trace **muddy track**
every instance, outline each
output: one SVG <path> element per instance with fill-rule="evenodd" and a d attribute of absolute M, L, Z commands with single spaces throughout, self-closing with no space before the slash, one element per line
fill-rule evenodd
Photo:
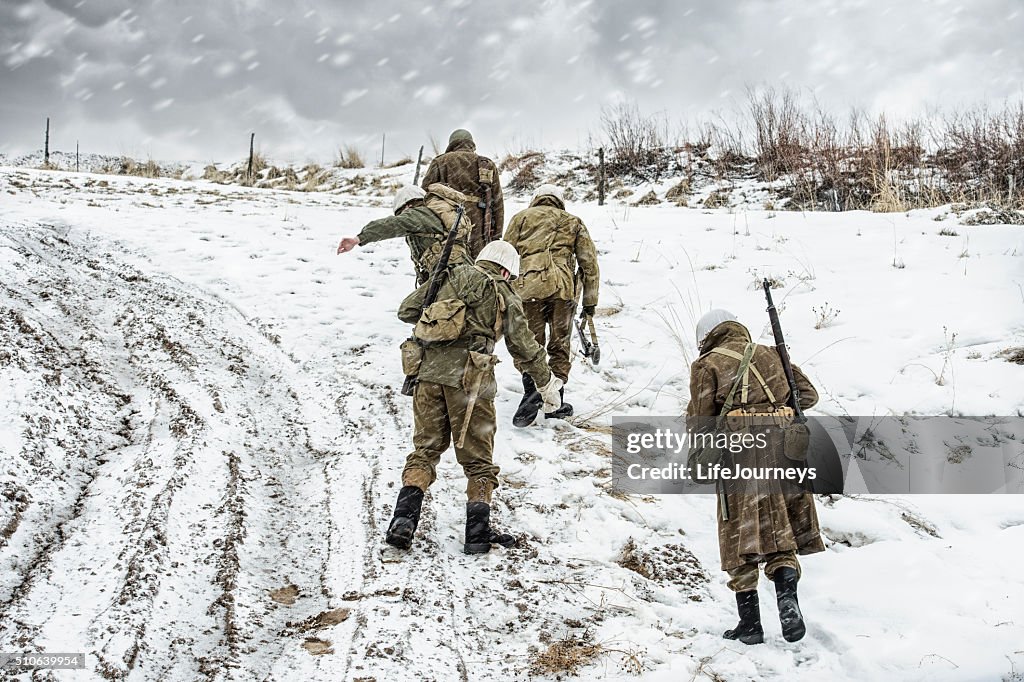
<path fill-rule="evenodd" d="M 250 679 L 266 677 L 289 656 L 307 656 L 294 637 L 281 637 L 287 623 L 332 607 L 330 545 L 337 540 L 328 514 L 326 469 L 339 452 L 313 446 L 303 417 L 304 399 L 289 382 L 297 370 L 262 332 L 219 301 L 167 278 L 138 271 L 113 254 L 66 240 L 66 229 L 30 227 L 9 232 L 3 245 L 17 253 L 14 268 L 33 274 L 5 291 L 7 301 L 22 300 L 6 332 L 21 339 L 10 345 L 33 346 L 5 363 L 20 368 L 27 383 L 40 385 L 32 404 L 54 403 L 46 373 L 93 377 L 92 394 L 111 394 L 106 404 L 95 400 L 92 427 L 122 433 L 118 441 L 97 449 L 87 425 L 64 439 L 27 429 L 19 459 L 30 464 L 29 483 L 4 482 L 12 492 L 2 555 L 14 557 L 18 572 L 0 609 L 0 649 L 42 648 L 57 635 L 76 634 L 78 647 L 90 653 L 95 675 L 108 679 Z M 72 450 L 90 454 L 65 495 L 47 495 L 45 487 L 55 467 Z M 66 592 L 92 595 L 62 626 L 52 625 Z M 285 610 L 268 598 L 270 589 L 295 584 L 301 597 L 294 607 Z M 58 422 L 64 414 L 24 415 L 27 424 Z M 48 364 L 28 355 L 29 350 L 52 357 Z M 47 529 L 42 517 L 54 519 Z"/>
<path fill-rule="evenodd" d="M 14 566 L 0 598 L 0 651 L 26 648 L 86 651 L 92 679 L 163 680 L 486 680 L 520 676 L 527 665 L 527 643 L 559 634 L 566 610 L 584 620 L 602 615 L 592 597 L 564 585 L 586 580 L 586 568 L 570 567 L 540 538 L 524 533 L 522 548 L 474 558 L 462 554 L 465 482 L 449 451 L 427 499 L 413 550 L 394 563 L 381 552 L 412 430 L 411 405 L 391 386 L 323 357 L 300 362 L 282 349 L 273 333 L 220 296 L 172 278 L 112 242 L 78 238 L 62 226 L 25 226 L 7 231 L 0 244 L 16 255 L 0 263 L 14 283 L 4 293 L 11 309 L 0 321 L 9 351 L 0 364 L 32 389 L 18 461 L 28 462 L 25 480 L 0 480 L 0 490 L 16 491 L 0 500 L 0 528 L 12 528 L 0 558 Z M 537 511 L 530 490 L 503 487 L 494 506 L 497 523 L 515 530 L 519 510 Z M 56 470 L 69 471 L 60 491 L 47 490 Z"/>

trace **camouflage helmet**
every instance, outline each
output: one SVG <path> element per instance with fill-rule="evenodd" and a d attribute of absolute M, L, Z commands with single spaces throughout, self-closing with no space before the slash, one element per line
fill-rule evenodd
<path fill-rule="evenodd" d="M 403 208 L 412 201 L 424 199 L 426 192 L 418 186 L 414 185 L 405 185 L 397 191 L 393 199 L 393 214 L 398 215 Z"/>
<path fill-rule="evenodd" d="M 717 326 L 723 323 L 731 321 L 737 321 L 737 317 L 729 311 L 722 309 L 713 309 L 702 316 L 696 326 L 696 335 L 697 347 L 700 348 L 707 337 Z"/>

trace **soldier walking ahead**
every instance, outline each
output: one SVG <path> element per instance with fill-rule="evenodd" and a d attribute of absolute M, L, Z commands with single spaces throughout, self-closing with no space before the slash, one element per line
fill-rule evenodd
<path fill-rule="evenodd" d="M 456 207 L 467 201 L 464 195 L 441 183 L 429 185 L 427 191 L 415 186 L 404 186 L 396 194 L 393 201 L 394 215 L 369 222 L 356 237 L 344 237 L 337 248 L 337 254 L 347 253 L 357 246 L 389 239 L 403 237 L 407 242 L 416 273 L 418 285 L 425 283 L 441 253 L 446 236 L 455 223 Z M 459 230 L 449 262 L 453 266 L 459 264 L 469 264 L 473 262 L 468 253 L 468 237 L 473 227 L 465 214 L 459 225 Z"/>
<path fill-rule="evenodd" d="M 474 227 L 469 240 L 470 255 L 475 258 L 487 243 L 501 238 L 504 224 L 503 198 L 498 171 L 493 161 L 476 153 L 476 146 L 471 134 L 463 129 L 456 129 L 451 135 L 445 152 L 432 160 L 423 178 L 422 187 L 426 189 L 433 183 L 443 183 L 466 195 L 465 207 L 467 217 L 471 218 Z"/>
<path fill-rule="evenodd" d="M 489 243 L 478 256 L 475 265 L 460 265 L 446 272 L 435 303 L 422 309 L 429 283 L 420 287 L 402 302 L 397 316 L 405 322 L 417 325 L 414 333 L 422 353 L 403 345 L 403 370 L 418 377 L 413 396 L 414 428 L 414 451 L 408 456 L 402 476 L 402 485 L 385 542 L 401 549 L 409 548 L 418 523 L 424 494 L 436 478 L 436 466 L 454 437 L 456 458 L 467 476 L 467 515 L 464 552 L 487 553 L 493 543 L 511 547 L 516 541 L 510 535 L 498 533 L 490 528 L 490 503 L 499 470 L 492 460 L 496 420 L 493 400 L 498 389 L 493 370 L 498 358 L 493 354 L 495 343 L 504 335 L 506 345 L 517 364 L 532 376 L 541 389 L 544 403 L 554 410 L 558 405 L 561 381 L 551 373 L 543 353 L 527 327 L 520 299 L 507 283 L 519 275 L 519 256 L 511 245 L 501 240 Z"/>
<path fill-rule="evenodd" d="M 735 593 L 740 620 L 736 628 L 724 632 L 725 639 L 738 639 L 747 645 L 763 642 L 757 587 L 759 562 L 764 564 L 764 574 L 775 583 L 783 634 L 787 641 L 797 641 L 805 635 L 805 627 L 797 596 L 797 583 L 802 571 L 796 555 L 824 551 L 812 494 L 805 492 L 783 492 L 782 487 L 768 488 L 766 493 L 756 493 L 741 485 L 742 490 L 727 492 L 719 497 L 718 524 L 721 567 L 731 576 L 728 585 Z M 700 355 L 691 366 L 689 417 L 718 417 L 723 411 L 733 417 L 772 420 L 784 427 L 792 423 L 793 411 L 787 405 L 791 391 L 777 349 L 752 343 L 749 331 L 727 310 L 711 310 L 698 321 L 696 333 Z M 771 440 L 771 447 L 736 455 L 748 466 L 768 465 L 783 458 L 795 459 L 797 454 L 783 449 L 779 440 Z M 802 409 L 817 403 L 817 392 L 796 365 L 792 367 Z"/>
<path fill-rule="evenodd" d="M 562 190 L 555 185 L 545 184 L 535 191 L 530 207 L 512 217 L 505 239 L 515 246 L 521 257 L 522 276 L 512 286 L 524 301 L 523 306 L 530 329 L 539 345 L 544 347 L 546 335 L 550 368 L 563 384 L 567 384 L 571 364 L 570 343 L 576 302 L 582 294 L 582 319 L 593 315 L 598 301 L 599 271 L 595 246 L 582 220 L 566 211 Z M 514 419 L 516 426 L 525 426 L 532 423 L 541 406 L 534 382 L 528 373 L 523 372 L 524 396 Z M 545 416 L 564 418 L 573 415 L 573 406 L 563 402 L 559 408 Z"/>

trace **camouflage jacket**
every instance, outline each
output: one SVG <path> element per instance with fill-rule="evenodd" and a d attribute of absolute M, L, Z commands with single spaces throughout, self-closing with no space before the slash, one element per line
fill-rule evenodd
<path fill-rule="evenodd" d="M 514 288 L 524 301 L 554 298 L 564 300 L 575 300 L 578 294 L 576 277 L 577 265 L 582 278 L 582 305 L 597 305 L 599 285 L 599 272 L 596 249 L 583 222 L 577 217 L 565 211 L 563 203 L 553 196 L 541 196 L 534 200 L 530 207 L 516 214 L 510 222 L 504 238 L 514 245 L 521 256 L 520 277 L 514 283 Z"/>
<path fill-rule="evenodd" d="M 452 224 L 453 216 L 446 215 L 441 206 L 431 206 L 429 199 L 427 205 L 407 208 L 398 215 L 375 220 L 367 224 L 358 235 L 361 245 L 389 239 L 402 237 L 406 240 L 415 269 L 418 285 L 426 282 L 438 259 Z M 473 262 L 468 253 L 467 237 L 471 224 L 461 224 L 457 240 L 449 260 L 449 265 L 469 264 Z"/>
<path fill-rule="evenodd" d="M 420 380 L 458 388 L 462 386 L 462 375 L 467 363 L 469 350 L 488 354 L 493 353 L 494 344 L 504 335 L 506 346 L 520 371 L 530 374 L 539 387 L 546 385 L 551 377 L 544 349 L 540 347 L 528 327 L 520 298 L 515 294 L 500 274 L 500 267 L 487 261 L 474 265 L 460 265 L 449 271 L 438 293 L 437 300 L 460 299 L 466 303 L 466 327 L 462 336 L 455 341 L 435 344 L 425 344 L 419 375 Z M 419 320 L 428 285 L 423 285 L 406 297 L 399 308 L 398 317 L 406 323 L 414 324 Z"/>
<path fill-rule="evenodd" d="M 465 204 L 467 216 L 471 218 L 474 228 L 470 241 L 470 252 L 475 256 L 487 241 L 484 226 L 484 212 L 479 205 L 485 198 L 485 186 L 489 185 L 491 189 L 491 212 L 492 220 L 490 240 L 500 239 L 503 233 L 504 219 L 503 196 L 497 167 L 493 161 L 476 153 L 476 144 L 469 140 L 459 140 L 450 144 L 445 152 L 432 160 L 423 178 L 422 187 L 427 190 L 432 183 L 443 183 L 465 194 L 467 198 Z"/>

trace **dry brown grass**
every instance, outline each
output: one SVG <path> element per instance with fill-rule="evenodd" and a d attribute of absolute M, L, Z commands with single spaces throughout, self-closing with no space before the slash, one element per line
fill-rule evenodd
<path fill-rule="evenodd" d="M 127 156 L 123 156 L 114 162 L 107 163 L 100 168 L 100 173 L 123 175 L 128 175 L 149 178 L 158 178 L 162 176 L 160 166 L 154 160 L 149 159 L 145 162 L 140 162 Z"/>
<path fill-rule="evenodd" d="M 581 669 L 595 662 L 606 651 L 602 645 L 594 642 L 588 630 L 580 635 L 568 635 L 562 639 L 553 642 L 544 650 L 533 655 L 530 664 L 530 673 L 534 675 L 558 675 L 565 674 L 577 676 Z"/>
<path fill-rule="evenodd" d="M 501 172 L 513 172 L 513 177 L 507 186 L 508 190 L 515 192 L 531 190 L 540 183 L 540 172 L 546 160 L 544 153 L 534 151 L 528 151 L 521 154 L 507 156 L 498 167 Z"/>
<path fill-rule="evenodd" d="M 1024 365 L 1024 347 L 1015 347 L 1011 348 L 1007 348 L 996 355 L 1009 362 L 1020 365 Z"/>
<path fill-rule="evenodd" d="M 309 192 L 317 191 L 321 184 L 326 180 L 327 174 L 318 163 L 310 163 L 305 166 L 303 170 L 306 179 L 301 191 Z"/>
<path fill-rule="evenodd" d="M 692 187 L 695 173 L 718 179 L 752 176 L 775 185 L 787 209 L 899 211 L 938 206 L 958 201 L 989 204 L 1005 208 L 1024 208 L 1024 99 L 997 109 L 981 107 L 954 114 L 936 114 L 897 121 L 852 107 L 846 115 L 837 114 L 795 89 L 747 89 L 745 106 L 730 120 L 721 116 L 682 128 L 685 133 L 673 134 L 664 116 L 642 114 L 635 104 L 624 103 L 601 110 L 602 142 L 608 149 L 607 171 L 609 180 L 618 177 L 651 178 L 668 170 L 681 172 Z"/>
<path fill-rule="evenodd" d="M 335 167 L 348 169 L 365 168 L 365 162 L 361 153 L 354 145 L 346 145 L 338 149 L 335 156 L 334 165 Z"/>

